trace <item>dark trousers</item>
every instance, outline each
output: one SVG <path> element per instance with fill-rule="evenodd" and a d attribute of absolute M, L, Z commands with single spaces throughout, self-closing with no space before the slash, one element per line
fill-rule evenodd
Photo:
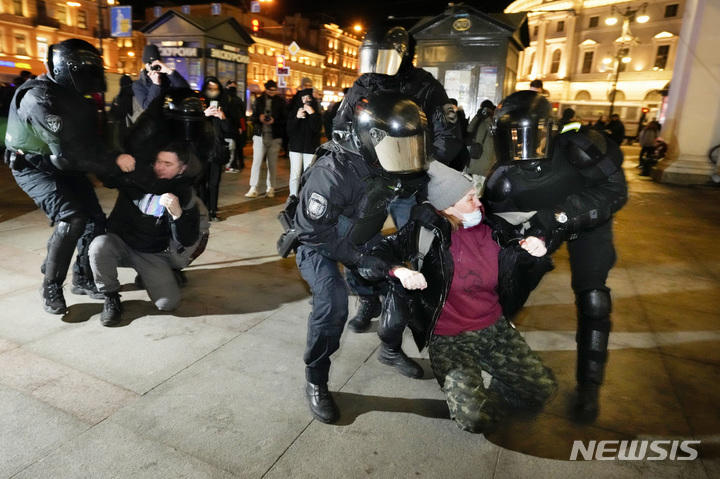
<path fill-rule="evenodd" d="M 308 318 L 307 342 L 304 357 L 306 368 L 306 380 L 314 384 L 326 384 L 328 380 L 331 361 L 330 356 L 339 349 L 340 338 L 348 317 L 348 288 L 338 263 L 322 255 L 310 247 L 301 245 L 297 250 L 296 261 L 300 274 L 309 286 L 312 294 L 311 302 L 312 310 Z"/>
<path fill-rule="evenodd" d="M 81 218 L 86 221 L 85 231 L 77 242 L 77 258 L 72 270 L 74 274 L 91 279 L 93 274 L 90 268 L 88 251 L 90 243 L 95 236 L 104 233 L 105 225 L 105 215 L 99 203 L 92 183 L 85 174 L 75 173 L 63 173 L 53 174 L 33 168 L 28 167 L 20 171 L 12 171 L 18 185 L 26 192 L 53 223 L 68 221 L 72 218 Z M 59 279 L 64 280 L 63 273 Z M 65 269 L 69 268 L 69 263 Z"/>
<path fill-rule="evenodd" d="M 587 383 L 602 384 L 604 377 L 604 371 L 607 360 L 607 344 L 611 327 L 610 313 L 611 305 L 610 289 L 606 286 L 607 277 L 616 260 L 616 252 L 613 244 L 612 219 L 591 230 L 581 232 L 576 239 L 568 241 L 567 245 L 571 269 L 571 284 L 576 297 L 578 326 L 576 338 L 578 345 L 578 352 L 576 376 L 579 383 Z M 596 298 L 589 301 L 589 297 Z"/>

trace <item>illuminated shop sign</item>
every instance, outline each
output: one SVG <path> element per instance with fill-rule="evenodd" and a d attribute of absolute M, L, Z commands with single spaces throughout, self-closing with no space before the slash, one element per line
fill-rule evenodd
<path fill-rule="evenodd" d="M 159 49 L 161 57 L 200 57 L 201 55 L 198 48 L 194 47 L 176 47 L 160 46 Z"/>
<path fill-rule="evenodd" d="M 209 52 L 209 57 L 232 62 L 248 64 L 250 63 L 250 59 L 248 55 L 240 53 L 224 50 L 211 48 L 208 52 Z"/>

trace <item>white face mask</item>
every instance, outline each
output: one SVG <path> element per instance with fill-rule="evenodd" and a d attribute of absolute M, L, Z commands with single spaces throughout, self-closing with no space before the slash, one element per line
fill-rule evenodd
<path fill-rule="evenodd" d="M 464 219 L 462 223 L 465 229 L 470 228 L 479 224 L 482 220 L 482 213 L 480 209 L 468 214 L 463 214 Z"/>

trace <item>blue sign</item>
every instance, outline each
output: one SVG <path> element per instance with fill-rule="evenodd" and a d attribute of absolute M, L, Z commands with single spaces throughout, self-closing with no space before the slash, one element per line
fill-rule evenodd
<path fill-rule="evenodd" d="M 220 15 L 221 13 L 221 4 L 219 3 L 212 3 L 211 6 L 211 14 L 214 15 Z"/>
<path fill-rule="evenodd" d="M 183 14 L 188 14 L 188 16 L 191 12 L 190 6 L 188 5 L 183 5 L 181 8 L 181 10 Z"/>
<path fill-rule="evenodd" d="M 162 8 L 158 6 L 154 7 L 153 8 L 153 13 L 155 18 L 160 17 L 162 13 Z"/>
<path fill-rule="evenodd" d="M 116 6 L 110 8 L 111 37 L 132 37 L 132 6 Z"/>

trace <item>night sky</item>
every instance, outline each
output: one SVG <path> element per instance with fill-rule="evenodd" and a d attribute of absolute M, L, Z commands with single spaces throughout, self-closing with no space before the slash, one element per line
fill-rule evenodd
<path fill-rule="evenodd" d="M 279 21 L 282 17 L 281 13 L 287 14 L 300 13 L 307 16 L 313 15 L 325 15 L 322 21 L 336 23 L 342 28 L 348 28 L 358 23 L 367 26 L 374 21 L 381 20 L 391 16 L 398 18 L 420 18 L 424 16 L 433 16 L 442 13 L 448 5 L 448 1 L 398 0 L 366 0 L 362 1 L 340 0 L 273 0 L 275 3 L 272 10 Z M 150 6 L 179 6 L 189 4 L 202 4 L 213 3 L 209 1 L 185 0 L 174 1 L 168 0 L 118 0 L 121 5 L 134 5 L 134 17 L 138 18 L 137 13 Z M 462 2 L 486 13 L 492 13 L 501 12 L 513 0 L 471 0 Z M 249 5 L 250 0 L 229 0 L 223 3 L 233 5 Z"/>

